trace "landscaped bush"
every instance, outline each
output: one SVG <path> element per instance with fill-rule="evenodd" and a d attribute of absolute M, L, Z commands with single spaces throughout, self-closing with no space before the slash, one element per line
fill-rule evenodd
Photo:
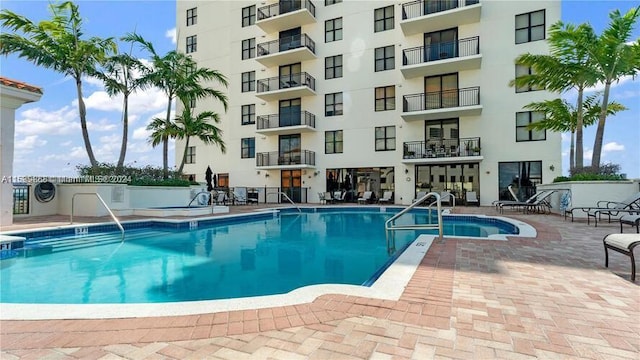
<path fill-rule="evenodd" d="M 621 165 L 609 163 L 607 164 L 602 164 L 597 170 L 591 167 L 583 167 L 579 169 L 572 169 L 570 177 L 562 176 L 556 177 L 553 182 L 553 183 L 571 181 L 615 181 L 626 180 L 626 176 L 619 173 Z"/>
<path fill-rule="evenodd" d="M 95 169 L 89 165 L 78 165 L 77 168 L 80 180 L 86 182 L 111 182 L 126 183 L 130 185 L 141 186 L 187 186 L 198 183 L 182 179 L 181 174 L 176 171 L 169 171 L 169 178 L 164 180 L 162 167 L 156 167 L 149 165 L 142 167 L 137 167 L 126 165 L 119 169 L 115 164 L 101 163 Z M 116 181 L 109 181 L 113 178 Z"/>
<path fill-rule="evenodd" d="M 131 181 L 128 185 L 139 186 L 162 186 L 183 187 L 188 187 L 193 183 L 188 180 L 178 179 L 168 179 L 164 180 L 148 179 L 143 178 L 141 179 L 136 179 Z"/>

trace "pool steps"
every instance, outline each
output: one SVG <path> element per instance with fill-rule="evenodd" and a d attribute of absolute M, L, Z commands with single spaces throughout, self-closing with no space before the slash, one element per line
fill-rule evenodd
<path fill-rule="evenodd" d="M 41 252 L 55 252 L 72 250 L 76 249 L 110 244 L 120 242 L 120 234 L 112 232 L 97 233 L 84 235 L 71 235 L 58 238 L 39 238 L 26 240 L 24 244 L 24 250 L 30 252 L 30 251 Z M 156 237 L 160 235 L 166 235 L 167 231 L 149 231 L 149 230 L 138 232 L 130 230 L 126 234 L 125 241 L 134 241 L 149 238 Z"/>

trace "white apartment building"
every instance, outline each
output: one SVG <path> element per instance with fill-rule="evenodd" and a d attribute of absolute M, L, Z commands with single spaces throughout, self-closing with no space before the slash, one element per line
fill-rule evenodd
<path fill-rule="evenodd" d="M 229 111 L 212 100 L 199 100 L 193 105 L 197 111 L 214 110 L 221 114 L 226 153 L 192 138 L 184 171 L 202 182 L 208 165 L 218 176 L 218 186 L 281 189 L 297 202 L 319 202 L 318 193 L 344 190 L 346 201 L 353 201 L 365 191 L 372 191 L 378 199 L 386 191 L 393 191 L 393 204 L 410 204 L 420 191 L 449 191 L 463 204 L 467 191 L 476 191 L 483 206 L 506 196 L 509 183 L 525 196 L 537 183 L 550 182 L 561 173 L 561 134 L 527 129 L 526 125 L 542 117 L 523 108 L 527 103 L 554 98 L 550 92 L 508 87 L 509 81 L 530 69 L 516 67 L 513 60 L 522 53 L 548 53 L 546 38 L 549 26 L 560 19 L 560 1 L 423 0 L 411 1 L 320 0 L 214 1 L 177 0 L 178 48 L 197 60 L 200 66 L 219 70 L 228 77 Z M 176 161 L 181 161 L 184 142 L 176 142 Z"/>

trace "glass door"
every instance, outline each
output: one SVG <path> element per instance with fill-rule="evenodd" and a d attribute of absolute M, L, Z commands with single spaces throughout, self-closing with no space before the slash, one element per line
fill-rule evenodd
<path fill-rule="evenodd" d="M 301 43 L 301 27 L 295 28 L 279 32 L 279 36 L 280 52 L 289 50 L 290 49 L 294 49 L 300 47 Z"/>
<path fill-rule="evenodd" d="M 458 32 L 457 28 L 429 33 L 425 33 L 424 36 L 425 61 L 432 61 L 456 57 L 458 53 L 458 42 L 457 44 L 458 36 Z"/>
<path fill-rule="evenodd" d="M 293 99 L 284 100 L 280 101 L 279 106 L 279 126 L 282 127 L 290 126 L 301 125 L 301 98 Z"/>
<path fill-rule="evenodd" d="M 302 177 L 301 170 L 298 169 L 294 170 L 281 170 L 281 187 L 282 191 L 290 197 L 292 201 L 297 203 L 301 202 Z M 284 202 L 287 200 L 283 198 L 280 202 Z"/>
<path fill-rule="evenodd" d="M 280 89 L 302 86 L 301 77 L 301 63 L 297 63 L 295 64 L 284 65 L 279 67 L 279 71 Z"/>
<path fill-rule="evenodd" d="M 301 164 L 301 141 L 300 134 L 294 134 L 290 135 L 280 135 L 279 140 L 279 165 L 290 165 L 292 164 L 297 165 Z"/>
<path fill-rule="evenodd" d="M 444 75 L 428 77 L 425 78 L 425 109 L 435 109 L 451 107 L 458 107 L 458 73 Z"/>

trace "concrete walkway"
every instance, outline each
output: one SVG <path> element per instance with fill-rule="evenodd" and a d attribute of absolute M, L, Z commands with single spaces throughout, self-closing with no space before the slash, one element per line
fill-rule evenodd
<path fill-rule="evenodd" d="M 534 239 L 512 239 L 508 241 L 485 241 L 448 238 L 432 245 L 398 301 L 387 301 L 340 295 L 325 295 L 308 304 L 272 308 L 175 317 L 89 320 L 1 321 L 0 326 L 0 358 L 5 359 L 283 359 L 423 359 L 438 358 L 471 359 L 526 359 L 533 358 L 640 359 L 640 279 L 630 283 L 630 258 L 617 253 L 610 253 L 610 267 L 605 269 L 602 239 L 608 233 L 619 232 L 619 224 L 600 223 L 597 229 L 582 222 L 572 223 L 554 215 L 521 214 L 513 212 L 502 215 L 522 220 L 537 228 L 538 236 Z M 495 214 L 494 208 L 457 208 L 455 212 Z M 55 223 L 55 219 L 43 219 L 43 223 Z"/>

